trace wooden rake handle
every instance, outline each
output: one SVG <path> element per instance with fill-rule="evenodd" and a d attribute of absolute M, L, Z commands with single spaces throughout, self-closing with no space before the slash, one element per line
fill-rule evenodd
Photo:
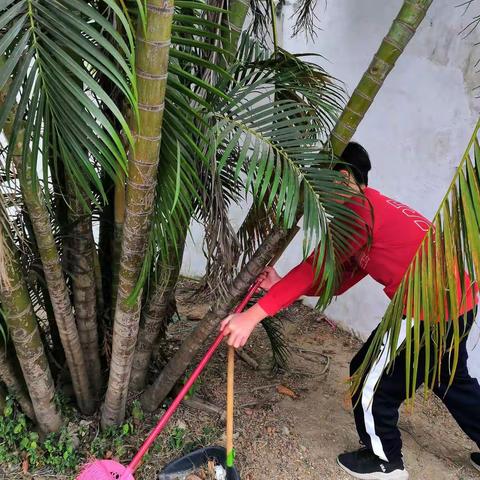
<path fill-rule="evenodd" d="M 227 480 L 230 480 L 234 461 L 233 439 L 234 415 L 234 379 L 235 357 L 235 348 L 231 346 L 228 347 L 227 362 L 227 390 L 226 413 L 226 456 Z"/>
<path fill-rule="evenodd" d="M 227 387 L 226 410 L 226 456 L 227 480 L 231 480 L 234 460 L 233 438 L 234 420 L 234 381 L 235 359 L 235 348 L 229 345 L 227 356 Z M 288 235 L 282 243 L 272 259 L 270 261 L 268 265 L 273 266 L 281 256 L 299 230 L 299 226 L 293 226 Z M 256 282 L 251 288 L 251 295 L 246 295 L 249 299 L 258 289 L 260 283 Z M 246 306 L 248 300 L 243 302 L 235 309 L 235 313 L 241 312 Z"/>

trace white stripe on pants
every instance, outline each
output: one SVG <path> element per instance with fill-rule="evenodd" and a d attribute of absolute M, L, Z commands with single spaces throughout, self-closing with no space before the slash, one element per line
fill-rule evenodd
<path fill-rule="evenodd" d="M 362 392 L 362 405 L 364 413 L 364 422 L 367 433 L 370 437 L 373 453 L 385 461 L 388 461 L 383 449 L 382 443 L 375 430 L 375 424 L 372 410 L 376 386 L 382 375 L 388 362 L 390 355 L 390 348 L 389 343 L 390 337 L 388 332 L 384 338 L 379 357 L 366 377 Z M 406 338 L 406 320 L 403 319 L 400 329 L 396 348 L 397 350 Z"/>

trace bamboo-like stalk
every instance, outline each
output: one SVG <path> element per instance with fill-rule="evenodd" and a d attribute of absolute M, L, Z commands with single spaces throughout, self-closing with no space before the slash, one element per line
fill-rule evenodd
<path fill-rule="evenodd" d="M 147 23 L 145 29 L 140 24 L 137 35 L 136 75 L 138 80 L 139 124 L 133 128 L 135 141 L 134 147 L 130 153 L 126 197 L 126 205 L 119 273 L 119 281 L 117 299 L 115 309 L 112 354 L 108 387 L 102 413 L 102 426 L 117 424 L 123 421 L 135 346 L 139 327 L 141 294 L 133 302 L 131 297 L 138 279 L 146 250 L 149 226 L 153 210 L 163 115 L 174 4 L 173 0 L 151 0 L 146 3 L 147 13 Z"/>
<path fill-rule="evenodd" d="M 227 63 L 231 63 L 235 56 L 239 39 L 242 32 L 244 23 L 250 7 L 250 0 L 233 0 L 229 2 L 228 15 L 226 22 L 229 31 L 223 34 L 223 48 L 230 54 L 230 58 L 227 58 Z"/>
<path fill-rule="evenodd" d="M 28 161 L 23 169 L 21 156 L 23 139 L 21 131 L 14 146 L 13 160 L 18 172 L 22 194 L 29 214 L 42 263 L 46 282 L 51 302 L 70 373 L 74 390 L 79 407 L 83 413 L 93 413 L 94 405 L 84 359 L 67 286 L 65 280 L 59 254 L 56 246 L 49 214 L 42 191 L 33 180 L 34 176 Z M 4 124 L 4 132 L 8 140 L 11 133 L 14 115 Z M 3 104 L 3 97 L 0 97 L 0 105 Z"/>
<path fill-rule="evenodd" d="M 69 193 L 69 203 L 70 207 L 69 214 L 71 229 L 69 237 L 70 256 L 71 262 L 70 267 L 75 315 L 80 341 L 93 395 L 98 398 L 103 387 L 99 349 L 97 317 L 97 304 L 94 251 L 95 249 L 89 205 L 87 197 L 80 198 L 79 193 L 75 192 L 72 183 L 74 179 L 70 179 L 66 182 Z"/>
<path fill-rule="evenodd" d="M 336 155 L 340 155 L 353 136 L 363 118 L 383 84 L 386 78 L 393 68 L 397 60 L 414 35 L 433 0 L 406 0 L 403 4 L 388 33 L 382 42 L 367 70 L 352 95 L 340 118 L 331 134 L 331 140 L 333 151 Z"/>
<path fill-rule="evenodd" d="M 280 243 L 284 240 L 287 232 L 280 228 L 274 228 L 271 233 L 245 266 L 239 273 L 228 290 L 229 296 L 218 300 L 205 316 L 194 331 L 183 343 L 152 385 L 147 388 L 141 397 L 141 402 L 144 409 L 148 411 L 154 411 L 168 394 L 187 368 L 191 360 L 218 325 L 219 319 L 225 318 L 232 309 L 238 303 L 249 287 L 274 255 Z"/>
<path fill-rule="evenodd" d="M 5 385 L 8 391 L 15 399 L 19 404 L 22 410 L 30 419 L 35 420 L 34 409 L 23 381 L 23 378 L 19 378 L 20 371 L 18 372 L 10 357 L 7 353 L 3 340 L 0 340 L 0 379 Z"/>
<path fill-rule="evenodd" d="M 36 319 L 29 295 L 15 251 L 7 232 L 0 226 L 0 233 L 10 253 L 6 257 L 6 262 L 4 269 L 8 277 L 8 283 L 2 283 L 0 290 L 0 300 L 5 311 L 5 320 L 8 327 L 30 396 L 37 421 L 41 430 L 45 432 L 58 431 L 62 423 L 62 418 L 56 407 L 54 399 L 55 390 L 53 380 L 39 332 Z"/>

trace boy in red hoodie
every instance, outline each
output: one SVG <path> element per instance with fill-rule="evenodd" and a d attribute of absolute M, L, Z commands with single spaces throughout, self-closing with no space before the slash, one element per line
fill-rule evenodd
<path fill-rule="evenodd" d="M 352 190 L 361 190 L 368 201 L 346 201 L 347 205 L 358 214 L 362 220 L 357 228 L 356 237 L 347 254 L 341 259 L 343 277 L 335 295 L 340 295 L 368 275 L 384 286 L 385 293 L 392 298 L 431 224 L 426 218 L 416 211 L 401 203 L 387 197 L 368 186 L 368 173 L 371 168 L 369 155 L 361 145 L 351 142 L 342 155 L 343 164 L 339 164 L 338 168 L 345 176 Z M 344 453 L 337 458 L 339 465 L 355 478 L 404 480 L 409 478 L 403 462 L 400 432 L 397 426 L 399 406 L 405 400 L 406 384 L 404 349 L 400 352 L 391 372 L 384 371 L 389 359 L 388 349 L 382 349 L 377 360 L 362 381 L 363 389 L 353 397 L 355 423 L 363 447 L 355 452 Z M 315 273 L 313 253 L 308 259 L 301 263 L 282 278 L 270 266 L 263 272 L 261 286 L 267 293 L 253 306 L 245 312 L 231 315 L 222 322 L 221 328 L 228 337 L 228 344 L 237 348 L 244 345 L 256 325 L 268 316 L 272 316 L 304 295 L 316 295 L 318 284 Z M 461 341 L 459 359 L 453 384 L 448 388 L 451 361 L 446 353 L 442 363 L 441 383 L 433 390 L 442 400 L 466 434 L 480 447 L 480 387 L 477 380 L 469 375 L 467 365 L 466 334 Z M 477 297 L 475 287 L 471 285 L 460 308 L 460 331 L 469 332 L 474 321 Z M 352 374 L 357 370 L 365 357 L 376 330 L 372 334 L 352 360 L 350 368 Z M 420 355 L 418 387 L 423 383 L 424 355 Z M 472 453 L 471 458 L 473 466 L 480 470 L 480 453 Z M 403 321 L 397 347 L 401 346 L 405 338 L 406 325 Z M 383 345 L 389 345 L 387 337 Z"/>

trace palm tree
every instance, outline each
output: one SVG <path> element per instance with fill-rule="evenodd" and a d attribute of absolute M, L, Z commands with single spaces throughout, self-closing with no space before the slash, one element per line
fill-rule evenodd
<path fill-rule="evenodd" d="M 373 58 L 371 63 L 358 84 L 331 135 L 332 148 L 336 155 L 340 156 L 345 147 L 352 138 L 357 128 L 381 87 L 394 66 L 396 61 L 402 53 L 414 35 L 425 16 L 433 0 L 416 0 L 414 1 L 405 1 L 402 6 L 390 29 Z"/>
<path fill-rule="evenodd" d="M 15 398 L 18 402 L 22 410 L 30 419 L 35 420 L 34 410 L 21 376 L 17 370 L 15 363 L 15 357 L 9 353 L 2 343 L 0 343 L 0 380 L 5 385 L 8 390 Z"/>
<path fill-rule="evenodd" d="M 413 2 L 409 1 L 403 4 L 388 33 L 333 129 L 330 137 L 332 153 L 338 157 L 349 141 L 395 63 L 397 59 L 413 36 L 431 4 L 431 0 L 421 0 Z M 251 275 L 244 274 L 243 292 L 252 284 L 256 276 L 270 259 L 266 257 L 263 265 L 256 260 L 257 254 L 265 249 L 274 253 L 278 248 L 278 244 L 288 235 L 281 227 L 275 227 L 275 219 L 271 213 L 278 214 L 278 208 L 272 212 L 271 203 L 274 197 L 270 196 L 270 202 L 258 209 L 269 185 L 265 182 L 263 195 L 255 192 L 257 201 L 238 233 L 239 241 L 244 253 L 256 251 L 250 259 L 255 261 L 251 265 L 247 255 L 242 261 Z M 218 321 L 235 302 L 233 296 L 236 289 L 232 286 L 227 289 L 226 299 L 217 309 L 220 315 L 214 318 L 215 308 L 207 314 L 202 323 L 183 344 L 150 387 L 145 392 L 142 397 L 142 404 L 148 410 L 153 410 L 161 403 L 187 367 L 193 356 L 215 327 Z M 318 195 L 323 201 L 324 212 L 340 221 L 340 229 L 330 230 L 328 220 L 320 227 L 324 233 L 321 244 L 321 250 L 318 260 L 320 265 L 326 258 L 323 281 L 325 286 L 317 306 L 324 308 L 329 304 L 333 295 L 336 276 L 335 256 L 341 254 L 342 248 L 347 243 L 350 232 L 345 227 L 350 223 L 336 202 L 329 204 L 328 200 L 324 200 L 328 195 L 329 187 L 325 185 L 318 185 Z M 296 225 L 303 212 L 311 213 L 309 197 L 304 194 L 302 206 L 297 198 L 289 212 L 291 225 Z M 290 84 L 288 89 L 275 91 L 274 96 L 290 98 L 296 93 L 294 85 Z M 216 276 L 220 276 L 218 267 L 213 266 L 212 270 Z M 310 218 L 304 218 L 304 225 L 310 225 Z M 275 68 L 283 67 L 282 63 L 275 62 Z M 304 176 L 306 183 L 310 180 L 309 175 Z M 307 244 L 307 251 L 311 251 L 311 243 Z M 213 259 L 218 266 L 219 260 Z M 296 78 L 303 78 L 297 73 Z M 222 222 L 225 215 L 220 217 Z M 331 198 L 335 198 L 334 191 Z M 315 212 L 316 216 L 322 214 Z M 317 103 L 322 100 L 317 98 Z"/>

